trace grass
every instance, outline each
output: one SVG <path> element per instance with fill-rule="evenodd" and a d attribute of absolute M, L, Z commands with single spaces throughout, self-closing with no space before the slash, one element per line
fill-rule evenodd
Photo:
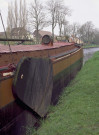
<path fill-rule="evenodd" d="M 60 99 L 58 105 L 54 107 L 52 105 L 50 108 L 50 114 L 49 112 L 48 117 L 46 120 L 42 121 L 41 127 L 36 131 L 32 134 L 35 135 L 99 135 L 99 52 L 98 52 L 88 61 L 87 61 L 82 69 L 68 87 L 64 89 L 62 96 L 60 96 Z"/>

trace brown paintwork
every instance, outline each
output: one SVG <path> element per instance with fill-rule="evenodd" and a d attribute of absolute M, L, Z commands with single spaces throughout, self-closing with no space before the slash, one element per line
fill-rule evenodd
<path fill-rule="evenodd" d="M 53 76 L 57 75 L 57 74 L 65 69 L 74 63 L 81 58 L 82 58 L 83 54 L 82 56 L 82 49 L 79 49 L 79 50 L 71 54 L 71 55 L 69 54 L 65 56 L 60 59 L 61 58 L 53 60 Z M 5 80 L 0 82 L 0 108 L 6 105 L 7 104 L 8 104 L 14 100 L 14 98 L 12 92 L 12 87 L 11 89 L 12 83 L 12 78 Z M 48 53 L 52 55 L 55 51 L 59 51 L 57 52 L 56 53 L 56 54 L 62 51 L 56 50 L 51 50 L 51 52 L 48 51 L 50 50 L 43 50 L 43 52 L 35 52 L 32 54 L 32 52 L 30 52 L 29 56 L 33 55 L 34 54 L 35 57 L 37 53 L 38 55 L 43 56 L 44 56 L 45 53 L 45 56 L 49 54 Z M 17 62 L 21 56 L 22 58 L 22 54 L 21 52 L 16 60 Z M 28 56 L 27 52 L 26 51 L 26 56 Z M 18 55 L 17 53 L 16 56 Z M 40 55 L 41 54 L 43 55 Z"/>
<path fill-rule="evenodd" d="M 68 67 L 74 63 L 78 60 L 83 57 L 82 50 L 83 49 L 80 49 L 75 52 L 71 54 L 69 54 L 60 59 L 60 58 L 53 61 L 53 74 L 54 76 Z"/>
<path fill-rule="evenodd" d="M 12 80 L 13 80 L 11 77 L 10 79 L 4 80 L 0 82 L 0 108 L 4 107 L 6 105 L 15 100 L 13 95 L 12 92 Z"/>

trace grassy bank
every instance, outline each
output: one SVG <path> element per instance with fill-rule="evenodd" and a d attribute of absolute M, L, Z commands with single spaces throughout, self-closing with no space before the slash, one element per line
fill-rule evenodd
<path fill-rule="evenodd" d="M 33 133 L 35 135 L 99 135 L 99 52 L 97 52 L 90 60 L 86 62 L 86 63 L 82 69 L 71 83 L 64 91 L 57 106 L 53 107 L 50 107 L 50 112 L 47 119 L 43 121 L 41 126 L 37 132 Z"/>

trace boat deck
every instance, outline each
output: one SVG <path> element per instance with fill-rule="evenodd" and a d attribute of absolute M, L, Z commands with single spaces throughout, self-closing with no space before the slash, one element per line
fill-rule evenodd
<path fill-rule="evenodd" d="M 24 52 L 22 51 L 26 52 L 31 51 L 36 51 L 50 49 L 61 48 L 59 47 L 74 45 L 74 43 L 70 43 L 66 42 L 67 43 L 61 42 L 57 42 L 59 43 L 54 43 L 53 46 L 42 45 L 38 44 L 40 45 L 11 45 L 11 48 L 12 52 Z M 10 53 L 9 46 L 7 45 L 1 45 L 0 43 L 0 53 Z"/>

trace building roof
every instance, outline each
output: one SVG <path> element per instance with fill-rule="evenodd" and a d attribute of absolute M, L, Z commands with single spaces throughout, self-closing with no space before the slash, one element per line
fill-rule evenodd
<path fill-rule="evenodd" d="M 39 31 L 39 34 L 43 37 L 45 35 L 53 36 L 52 35 L 52 33 L 48 31 Z"/>
<path fill-rule="evenodd" d="M 18 28 L 13 28 L 11 31 L 12 36 L 18 36 L 27 35 L 27 33 L 28 31 L 22 27 L 16 27 Z"/>
<path fill-rule="evenodd" d="M 5 32 L 0 32 L 0 37 L 5 37 Z"/>
<path fill-rule="evenodd" d="M 39 30 L 39 36 L 38 34 L 39 38 L 40 38 L 44 36 L 45 35 L 53 36 L 52 35 L 52 33 L 48 31 Z M 37 35 L 37 31 L 35 30 L 33 34 L 34 34 L 35 38 Z"/>

